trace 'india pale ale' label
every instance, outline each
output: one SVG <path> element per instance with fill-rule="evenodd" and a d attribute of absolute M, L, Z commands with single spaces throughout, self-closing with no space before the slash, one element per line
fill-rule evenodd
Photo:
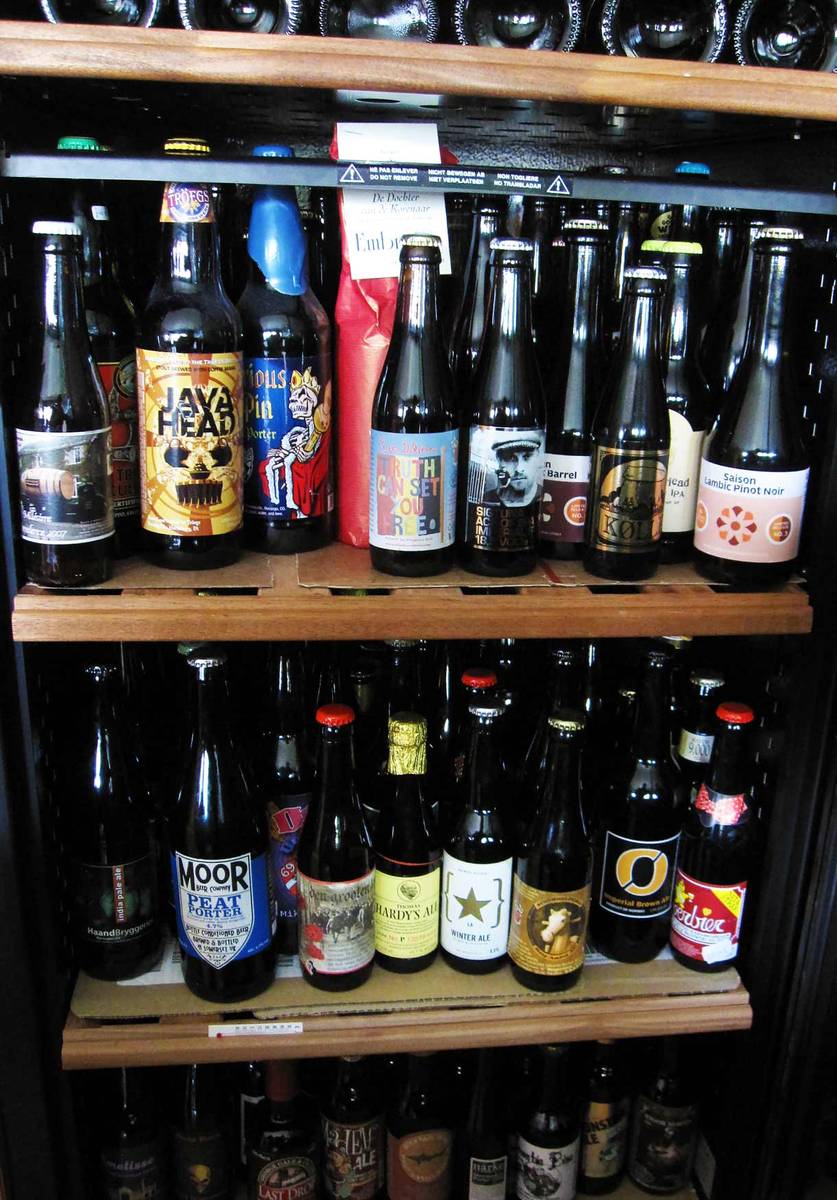
<path fill-rule="evenodd" d="M 579 1154 L 579 1139 L 563 1147 L 542 1147 L 531 1143 L 521 1136 L 518 1140 L 517 1193 L 518 1200 L 540 1200 L 575 1196 Z"/>
<path fill-rule="evenodd" d="M 668 461 L 662 531 L 666 533 L 691 532 L 694 527 L 695 512 L 701 452 L 705 435 L 705 430 L 693 430 L 686 418 L 680 413 L 669 408 L 670 434 L 670 449 Z"/>
<path fill-rule="evenodd" d="M 74 931 L 80 940 L 102 946 L 108 945 L 121 946 L 139 939 L 155 926 L 156 918 L 156 869 L 153 855 L 149 854 L 128 863 L 103 866 L 78 862 L 73 864 L 72 910 Z"/>
<path fill-rule="evenodd" d="M 508 946 L 509 957 L 520 968 L 542 976 L 556 976 L 568 974 L 581 968 L 584 960 L 585 939 L 590 906 L 591 890 L 589 885 L 575 891 L 563 893 L 544 891 L 523 883 L 515 872 L 513 888 L 512 915 Z"/>
<path fill-rule="evenodd" d="M 628 1124 L 628 1103 L 626 1099 L 612 1102 L 589 1101 L 582 1124 L 582 1150 L 581 1169 L 584 1176 L 589 1179 L 611 1179 L 621 1174 L 626 1156 Z"/>
<path fill-rule="evenodd" d="M 672 946 L 686 957 L 709 964 L 731 961 L 737 956 L 741 924 L 747 888 L 747 881 L 731 884 L 715 884 L 699 882 L 678 868 L 670 938 Z"/>
<path fill-rule="evenodd" d="M 451 1131 L 447 1129 L 426 1129 L 397 1138 L 390 1132 L 387 1137 L 387 1186 L 390 1197 L 396 1197 L 400 1200 L 452 1200 L 452 1158 L 453 1140 Z"/>
<path fill-rule="evenodd" d="M 602 871 L 598 902 L 605 911 L 630 919 L 645 919 L 662 917 L 671 910 L 679 834 L 666 839 L 651 841 L 636 841 L 607 831 L 605 835 Z"/>
<path fill-rule="evenodd" d="M 243 457 L 243 370 L 241 353 L 174 353 L 137 349 L 137 385 L 143 442 L 140 456 L 142 525 L 149 533 L 201 537 L 230 533 L 242 524 Z"/>
<path fill-rule="evenodd" d="M 441 864 L 437 863 L 431 870 L 423 874 L 399 875 L 389 873 L 386 869 L 386 859 L 379 858 L 375 874 L 375 914 L 374 919 L 375 947 L 378 952 L 398 959 L 414 959 L 436 951 L 439 939 L 439 909 Z"/>
<path fill-rule="evenodd" d="M 373 429 L 371 433 L 370 508 L 370 543 L 381 549 L 422 551 L 440 549 L 454 544 L 455 533 L 459 430 L 422 434 L 391 433 Z"/>
<path fill-rule="evenodd" d="M 586 516 L 588 490 L 590 474 L 590 455 L 548 454 L 544 456 L 543 493 L 541 502 L 539 536 L 550 541 L 575 543 L 583 541 Z"/>
<path fill-rule="evenodd" d="M 233 961 L 249 957 L 268 948 L 274 932 L 273 906 L 269 887 L 266 855 L 244 854 L 233 858 L 215 859 L 196 859 L 177 852 L 171 855 L 179 939 L 183 953 L 201 959 L 217 970 Z"/>
<path fill-rule="evenodd" d="M 469 546 L 479 550 L 519 552 L 535 547 L 543 479 L 544 430 L 536 428 L 493 427 L 478 425 L 470 428 L 468 468 L 465 541 Z"/>
<path fill-rule="evenodd" d="M 500 958 L 506 954 L 511 910 L 512 858 L 493 863 L 473 863 L 458 859 L 445 852 L 443 858 L 441 927 L 441 945 L 449 953 L 463 959 L 484 961 Z"/>
<path fill-rule="evenodd" d="M 589 542 L 594 551 L 628 555 L 648 552 L 657 544 L 661 536 L 666 484 L 667 451 L 650 449 L 632 450 L 596 446 L 593 457 L 589 502 L 592 507 Z"/>
<path fill-rule="evenodd" d="M 385 1129 L 382 1115 L 368 1121 L 355 1124 L 333 1121 L 326 1117 L 322 1118 L 323 1146 L 323 1180 L 326 1196 L 339 1200 L 374 1200 L 384 1183 L 385 1155 Z"/>
<path fill-rule="evenodd" d="M 374 869 L 351 881 L 330 882 L 314 879 L 298 870 L 299 940 L 299 959 L 305 974 L 341 975 L 360 970 L 373 960 L 375 948 L 374 919 Z"/>
<path fill-rule="evenodd" d="M 21 535 L 23 540 L 48 545 L 63 545 L 96 542 L 111 536 L 113 532 L 111 469 L 111 429 L 107 428 L 66 433 L 44 433 L 20 429 L 16 431 L 21 517 Z"/>
<path fill-rule="evenodd" d="M 136 392 L 136 361 L 133 353 L 119 362 L 98 362 L 97 367 L 107 396 L 111 423 L 112 461 L 112 489 L 115 518 L 139 516 L 140 510 L 137 397 Z"/>
<path fill-rule="evenodd" d="M 695 524 L 695 548 L 714 557 L 749 563 L 770 563 L 790 561 L 797 556 L 809 473 L 808 469 L 783 472 L 738 469 L 721 466 L 703 459 L 700 468 L 700 479 Z"/>

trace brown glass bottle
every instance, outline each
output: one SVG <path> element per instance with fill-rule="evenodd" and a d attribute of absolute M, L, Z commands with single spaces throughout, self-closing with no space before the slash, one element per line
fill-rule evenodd
<path fill-rule="evenodd" d="M 270 1196 L 290 1191 L 289 1182 L 300 1197 L 316 1198 L 319 1171 L 318 1154 L 313 1133 L 305 1119 L 299 1097 L 296 1063 L 292 1060 L 271 1060 L 266 1065 L 266 1091 L 268 1102 L 268 1119 L 257 1143 L 250 1150 L 248 1168 L 248 1197 Z"/>
<path fill-rule="evenodd" d="M 515 824 L 517 843 L 521 842 L 534 814 L 537 794 L 542 786 L 549 745 L 549 719 L 563 709 L 577 709 L 581 707 L 584 679 L 581 643 L 557 643 L 550 648 L 550 674 L 545 704 L 541 708 L 519 772 L 520 782 L 515 807 Z"/>
<path fill-rule="evenodd" d="M 458 401 L 458 416 L 460 423 L 467 418 L 467 399 L 471 379 L 481 345 L 486 322 L 489 287 L 490 246 L 493 239 L 502 235 L 505 227 L 506 197 L 475 196 L 471 231 L 461 303 L 454 324 L 450 345 L 450 361 L 454 376 Z"/>
<path fill-rule="evenodd" d="M 651 1067 L 640 1084 L 636 1098 L 629 1144 L 627 1172 L 631 1180 L 645 1192 L 663 1195 L 676 1193 L 687 1187 L 691 1178 L 698 1132 L 698 1113 L 695 1091 L 682 1063 L 684 1038 L 665 1037 L 651 1050 Z"/>
<path fill-rule="evenodd" d="M 742 356 L 747 332 L 754 262 L 755 241 L 759 233 L 767 224 L 764 219 L 752 219 L 747 226 L 745 244 L 740 247 L 731 274 L 727 291 L 716 308 L 710 311 L 701 349 L 701 365 L 710 389 L 713 406 L 713 421 L 725 405 L 728 392 Z"/>
<path fill-rule="evenodd" d="M 659 560 L 669 443 L 669 422 L 658 352 L 659 296 L 666 275 L 655 267 L 637 267 L 626 270 L 626 297 L 618 349 L 611 364 L 593 425 L 591 474 L 587 511 L 585 566 L 591 573 L 606 578 L 633 581 L 647 578 L 654 574 Z"/>
<path fill-rule="evenodd" d="M 161 250 L 158 276 L 139 324 L 137 355 L 137 385 L 143 453 L 140 460 L 142 515 L 146 546 L 163 566 L 181 569 L 208 569 L 227 564 L 237 558 L 243 513 L 243 370 L 241 321 L 222 286 L 213 188 L 206 184 L 170 183 L 164 188 L 161 216 Z M 167 152 L 196 155 L 209 153 L 206 143 L 181 139 L 167 144 Z"/>
<path fill-rule="evenodd" d="M 710 323 L 723 314 L 728 314 L 730 310 L 730 297 L 734 297 L 735 270 L 740 258 L 744 228 L 740 210 L 721 208 L 711 208 L 707 215 L 701 275 L 701 287 L 704 294 L 704 303 L 700 321 L 700 368 L 704 370 L 703 340 Z"/>
<path fill-rule="evenodd" d="M 564 1045 L 546 1044 L 541 1049 L 541 1075 L 539 1084 L 526 1108 L 518 1114 L 517 1163 L 516 1195 L 519 1200 L 533 1200 L 544 1195 L 572 1197 L 575 1193 L 580 1147 L 580 1124 L 577 1098 L 571 1075 L 570 1047 Z"/>
<path fill-rule="evenodd" d="M 706 775 L 717 729 L 715 714 L 721 690 L 725 682 L 724 677 L 713 671 L 700 670 L 690 673 L 680 727 L 676 732 L 675 757 L 692 800 Z"/>
<path fill-rule="evenodd" d="M 147 1070 L 123 1068 L 107 1073 L 99 1100 L 97 1130 L 99 1137 L 99 1181 L 102 1195 L 108 1198 L 134 1194 L 156 1197 L 168 1195 L 168 1154 L 160 1129 Z"/>
<path fill-rule="evenodd" d="M 559 204 L 554 198 L 545 196 L 524 196 L 521 226 L 521 236 L 533 243 L 532 278 L 532 331 L 542 376 L 545 383 L 551 370 L 554 353 L 554 331 L 559 325 L 560 294 L 558 290 L 557 249 L 553 245 L 558 233 L 560 214 Z"/>
<path fill-rule="evenodd" d="M 81 232 L 75 224 L 63 222 L 36 222 L 33 227 L 40 259 L 36 302 L 26 381 L 22 385 L 15 415 L 24 570 L 29 581 L 45 586 L 78 587 L 103 582 L 110 577 L 114 538 L 112 491 L 110 471 L 111 435 L 107 401 L 92 355 L 83 306 L 81 279 Z"/>
<path fill-rule="evenodd" d="M 615 1191 L 624 1173 L 627 1142 L 630 1101 L 627 1089 L 619 1068 L 617 1043 L 611 1040 L 599 1040 L 595 1045 L 594 1055 L 588 1079 L 582 1114 L 581 1137 L 581 1159 L 578 1180 L 578 1190 L 583 1195 L 602 1195 Z"/>
<path fill-rule="evenodd" d="M 403 1195 L 420 1194 L 421 1178 L 427 1173 L 431 1174 L 432 1194 L 436 1200 L 454 1200 L 453 1185 L 453 1165 L 454 1133 L 440 1089 L 436 1056 L 429 1053 L 409 1054 L 407 1079 L 395 1104 L 387 1117 L 387 1200 L 402 1200 Z M 417 1167 L 421 1177 L 416 1182 Z"/>
<path fill-rule="evenodd" d="M 371 562 L 375 569 L 394 575 L 438 575 L 454 564 L 459 440 L 452 379 L 438 317 L 438 272 L 441 259 L 439 238 L 415 235 L 402 237 L 400 282 L 393 335 L 378 385 L 372 413 L 369 529 Z"/>
<path fill-rule="evenodd" d="M 604 301 L 604 335 L 606 352 L 612 352 L 615 348 L 620 331 L 625 292 L 625 271 L 638 263 L 640 241 L 638 204 L 631 201 L 619 201 L 614 205 L 615 215 L 612 220 L 613 228 L 613 239 L 609 265 L 610 269 L 605 288 Z"/>
<path fill-rule="evenodd" d="M 232 1130 L 229 1123 L 227 1099 L 217 1065 L 191 1064 L 185 1068 L 183 1084 L 183 1099 L 172 1130 L 172 1150 L 173 1200 L 231 1200 L 233 1193 Z"/>
<path fill-rule="evenodd" d="M 500 1075 L 499 1050 L 481 1049 L 478 1053 L 476 1077 L 466 1099 L 463 1127 L 457 1141 L 455 1194 L 463 1200 L 480 1200 L 485 1197 L 504 1196 L 508 1180 L 508 1133 L 505 1117 L 506 1096 L 505 1077 Z"/>
<path fill-rule="evenodd" d="M 367 1197 L 371 1200 L 386 1200 L 384 1188 L 386 1129 L 382 1103 L 370 1071 L 372 1060 L 358 1056 L 342 1056 L 338 1062 L 333 1087 L 323 1107 L 321 1124 L 323 1148 L 322 1178 L 325 1197 L 334 1200 L 347 1196 Z"/>

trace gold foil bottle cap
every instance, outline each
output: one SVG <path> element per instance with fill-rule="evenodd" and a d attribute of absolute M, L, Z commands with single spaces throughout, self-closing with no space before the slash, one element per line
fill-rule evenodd
<path fill-rule="evenodd" d="M 389 754 L 388 773 L 394 775 L 423 775 L 426 770 L 426 748 L 427 726 L 426 720 L 418 714 L 403 712 L 395 714 L 389 721 L 388 726 Z"/>
<path fill-rule="evenodd" d="M 164 144 L 164 154 L 191 156 L 201 156 L 210 154 L 211 150 L 207 140 L 196 138 L 169 138 Z"/>

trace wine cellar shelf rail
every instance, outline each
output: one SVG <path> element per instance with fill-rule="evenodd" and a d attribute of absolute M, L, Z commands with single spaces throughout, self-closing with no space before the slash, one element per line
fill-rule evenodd
<path fill-rule="evenodd" d="M 822 72 L 782 71 L 780 81 L 775 70 L 713 64 L 416 43 L 174 30 L 38 24 L 34 22 L 1 22 L 0 54 L 7 73 L 52 77 L 362 90 L 477 96 L 711 111 L 830 121 L 837 119 L 837 75 Z"/>

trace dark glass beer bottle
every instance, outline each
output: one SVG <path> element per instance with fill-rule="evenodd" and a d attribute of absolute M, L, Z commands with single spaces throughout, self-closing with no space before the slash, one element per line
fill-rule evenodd
<path fill-rule="evenodd" d="M 481 194 L 475 197 L 470 242 L 466 264 L 462 298 L 451 336 L 449 354 L 459 400 L 458 415 L 460 422 L 467 418 L 467 395 L 485 329 L 489 290 L 489 266 L 492 240 L 504 233 L 507 205 L 506 198 Z"/>
<path fill-rule="evenodd" d="M 257 1144 L 267 1120 L 268 1101 L 266 1095 L 266 1077 L 265 1064 L 260 1062 L 241 1063 L 235 1070 L 237 1105 L 237 1128 L 238 1132 L 236 1173 L 239 1180 L 246 1180 L 250 1151 Z"/>
<path fill-rule="evenodd" d="M 478 1053 L 476 1076 L 467 1106 L 464 1126 L 458 1137 L 455 1188 L 456 1196 L 466 1200 L 505 1200 L 508 1178 L 508 1134 L 505 1117 L 505 1089 L 501 1086 L 497 1060 L 498 1050 L 482 1049 Z"/>
<path fill-rule="evenodd" d="M 665 3 L 653 5 L 647 0 L 604 0 L 600 21 L 601 39 L 608 54 L 642 58 L 716 62 L 724 52 L 728 37 L 727 7 L 724 0 L 690 0 L 686 3 Z"/>
<path fill-rule="evenodd" d="M 532 275 L 532 330 L 543 380 L 549 377 L 554 350 L 552 343 L 560 302 L 557 284 L 557 247 L 553 245 L 557 238 L 560 216 L 560 206 L 552 196 L 525 196 L 523 202 L 521 236 L 533 243 Z"/>
<path fill-rule="evenodd" d="M 264 811 L 254 804 L 251 790 L 229 728 L 230 704 L 226 683 L 226 654 L 207 646 L 188 653 L 187 662 L 194 674 L 196 699 L 192 737 L 176 804 L 169 820 L 174 895 L 184 977 L 189 988 L 201 999 L 224 1002 L 246 1000 L 265 990 L 273 980 L 274 960 L 275 907 L 269 880 L 267 824 Z"/>
<path fill-rule="evenodd" d="M 232 1200 L 234 1186 L 231 1149 L 231 1131 L 227 1117 L 226 1098 L 223 1094 L 217 1066 L 193 1064 L 185 1068 L 184 1094 L 182 1103 L 172 1131 L 173 1200 Z"/>
<path fill-rule="evenodd" d="M 378 385 L 372 413 L 369 529 L 371 562 L 374 568 L 393 575 L 437 575 L 451 567 L 454 557 L 459 438 L 452 380 L 438 317 L 438 271 L 441 257 L 438 237 L 410 235 L 401 238 L 401 272 L 394 329 Z"/>
<path fill-rule="evenodd" d="M 788 309 L 795 251 L 803 235 L 796 229 L 765 227 L 756 240 L 754 270 L 745 348 L 724 408 L 706 442 L 702 456 L 694 540 L 698 570 L 712 580 L 735 584 L 773 583 L 788 578 L 797 557 L 809 474 L 809 457 L 801 433 L 801 407 L 788 348 Z"/>
<path fill-rule="evenodd" d="M 613 233 L 609 277 L 605 281 L 605 289 L 603 309 L 604 317 L 604 344 L 607 352 L 614 351 L 620 331 L 625 291 L 625 272 L 637 263 L 640 245 L 639 206 L 633 201 L 618 201 L 615 206 L 616 210 Z"/>
<path fill-rule="evenodd" d="M 697 670 L 689 675 L 685 705 L 675 744 L 675 757 L 692 799 L 705 777 L 713 746 L 717 727 L 715 712 L 725 680 L 723 676 L 713 671 Z"/>
<path fill-rule="evenodd" d="M 690 1181 L 698 1131 L 697 1122 L 698 1113 L 694 1095 L 681 1066 L 681 1038 L 668 1037 L 661 1039 L 656 1049 L 653 1066 L 641 1084 L 636 1100 L 628 1152 L 628 1175 L 642 1190 L 654 1194 L 674 1194 L 687 1187 Z"/>
<path fill-rule="evenodd" d="M 674 888 L 674 876 L 683 817 L 682 786 L 671 752 L 668 696 L 670 667 L 668 653 L 652 648 L 644 653 L 631 748 L 627 759 L 616 765 L 604 799 L 597 837 L 591 927 L 592 943 L 603 955 L 624 962 L 642 962 L 652 960 L 666 943 Z"/>
<path fill-rule="evenodd" d="M 331 448 L 333 432 L 331 329 L 325 311 L 309 286 L 306 243 L 293 187 L 261 186 L 255 189 L 247 240 L 249 263 L 248 281 L 238 303 L 244 334 L 245 420 L 244 537 L 248 545 L 272 553 L 293 553 L 317 548 L 331 540 L 333 499 Z M 252 153 L 259 158 L 292 158 L 288 146 L 260 145 Z"/>
<path fill-rule="evenodd" d="M 710 323 L 722 314 L 730 317 L 730 300 L 734 295 L 734 283 L 736 267 L 740 260 L 743 234 L 742 216 L 739 210 L 724 208 L 710 208 L 707 214 L 703 256 L 701 262 L 701 286 L 703 293 L 703 302 L 700 314 L 700 345 L 699 349 L 701 369 L 704 374 L 703 340 Z"/>
<path fill-rule="evenodd" d="M 161 251 L 159 272 L 139 325 L 137 353 L 137 388 L 142 450 L 140 457 L 142 520 L 147 545 L 166 567 L 189 569 L 215 568 L 236 558 L 243 515 L 243 371 L 241 322 L 222 286 L 213 188 L 205 184 L 169 183 L 164 189 L 161 213 Z M 206 142 L 180 138 L 166 143 L 166 153 L 197 156 L 210 153 Z"/>
<path fill-rule="evenodd" d="M 615 1191 L 624 1173 L 629 1119 L 629 1096 L 619 1068 L 617 1044 L 610 1039 L 596 1042 L 584 1100 L 581 1129 L 581 1158 L 578 1181 L 579 1192 L 584 1195 L 602 1195 Z"/>
<path fill-rule="evenodd" d="M 465 801 L 464 780 L 471 720 L 470 706 L 496 702 L 498 681 L 495 671 L 481 667 L 469 667 L 462 672 L 455 699 L 448 757 L 441 774 L 440 831 L 444 842 L 459 819 Z"/>
<path fill-rule="evenodd" d="M 762 219 L 750 220 L 747 230 L 746 247 L 741 247 L 733 267 L 728 291 L 717 308 L 711 311 L 701 348 L 701 365 L 709 387 L 714 406 L 713 419 L 721 411 L 741 359 L 745 344 L 749 317 L 756 239 L 767 223 Z"/>
<path fill-rule="evenodd" d="M 125 1196 L 140 1196 L 163 1200 L 168 1194 L 167 1154 L 156 1117 L 147 1071 L 122 1067 L 109 1073 L 103 1089 L 98 1117 L 100 1143 L 99 1170 L 101 1193 L 105 1200 L 120 1200 Z"/>
<path fill-rule="evenodd" d="M 304 6 L 301 0 L 177 0 L 178 17 L 184 29 L 204 29 L 251 33 L 291 35 L 302 32 L 304 16 Z"/>
<path fill-rule="evenodd" d="M 44 19 L 52 23 L 64 23 L 68 22 L 112 26 L 150 27 L 158 23 L 166 7 L 165 0 L 39 0 Z"/>
<path fill-rule="evenodd" d="M 837 40 L 833 7 L 829 0 L 742 0 L 737 9 L 733 25 L 732 42 L 736 61 L 743 66 L 778 67 L 833 72 L 837 69 Z"/>
<path fill-rule="evenodd" d="M 482 974 L 498 969 L 506 960 L 510 914 L 513 850 L 503 811 L 507 803 L 508 785 L 500 753 L 498 726 L 504 711 L 500 704 L 471 707 L 471 728 L 465 771 L 465 807 L 449 837 L 443 856 L 441 912 L 441 944 L 443 956 L 450 965 L 465 973 Z"/>
<path fill-rule="evenodd" d="M 346 37 L 379 40 L 399 40 L 425 42 L 435 42 L 439 39 L 440 19 L 437 0 L 419 0 L 415 3 L 409 3 L 405 0 L 319 0 L 319 31 L 322 36 Z"/>
<path fill-rule="evenodd" d="M 75 725 L 75 768 L 67 773 L 64 783 L 69 818 L 65 823 L 64 837 L 71 868 L 70 900 L 74 943 L 80 967 L 99 979 L 125 979 L 148 971 L 160 952 L 161 936 L 156 863 L 147 803 L 140 778 L 131 768 L 126 748 L 127 718 L 119 696 L 120 676 L 117 666 L 102 662 L 85 668 L 89 695 L 84 696 L 85 719 Z"/>
<path fill-rule="evenodd" d="M 463 433 L 463 493 L 460 497 L 461 561 L 465 568 L 479 575 L 507 576 L 531 573 L 536 563 L 539 507 L 543 479 L 544 415 L 543 391 L 531 334 L 531 242 L 500 238 L 491 242 L 491 281 L 487 325 L 470 389 L 470 414 Z"/>
<path fill-rule="evenodd" d="M 434 1200 L 454 1200 L 453 1185 L 453 1159 L 454 1137 L 439 1088 L 437 1057 L 430 1053 L 409 1054 L 407 1079 L 387 1119 L 387 1200 L 401 1200 L 405 1196 L 433 1195 Z"/>
<path fill-rule="evenodd" d="M 603 260 L 608 226 L 596 220 L 582 219 L 565 222 L 563 230 L 568 262 L 567 294 L 572 316 L 557 329 L 557 346 L 553 367 L 546 383 L 546 444 L 539 528 L 541 554 L 554 558 L 578 558 L 582 554 L 590 470 L 591 428 L 604 374 L 601 301 Z"/>
<path fill-rule="evenodd" d="M 565 708 L 576 709 L 582 707 L 584 678 L 581 644 L 568 642 L 553 645 L 550 651 L 551 663 L 546 702 L 539 712 L 535 728 L 524 757 L 520 773 L 520 785 L 516 805 L 518 841 L 522 839 L 535 810 L 535 798 L 542 784 L 547 759 L 549 740 L 549 718 Z"/>
<path fill-rule="evenodd" d="M 333 991 L 349 990 L 365 982 L 371 972 L 375 950 L 374 927 L 374 868 L 369 836 L 355 787 L 352 745 L 353 710 L 344 704 L 333 704 L 318 708 L 316 717 L 320 732 L 320 741 L 316 789 L 299 844 L 297 869 L 298 885 L 299 955 L 304 977 L 317 988 Z"/>
<path fill-rule="evenodd" d="M 386 1125 L 378 1092 L 369 1076 L 369 1060 L 358 1056 L 342 1056 L 338 1062 L 334 1083 L 329 1096 L 323 1107 L 321 1124 L 323 1149 L 322 1179 L 325 1196 L 332 1200 L 340 1200 L 344 1197 L 356 1197 L 361 1200 L 385 1200 L 384 1174 L 385 1166 Z"/>
<path fill-rule="evenodd" d="M 517 1147 L 518 1153 L 516 1189 L 517 1200 L 537 1200 L 546 1195 L 573 1197 L 575 1193 L 580 1150 L 580 1126 L 578 1106 L 570 1076 L 570 1051 L 568 1046 L 547 1044 L 541 1049 L 541 1079 L 530 1104 L 519 1117 Z"/>
<path fill-rule="evenodd" d="M 315 1140 L 300 1111 L 296 1065 L 293 1060 L 272 1060 L 266 1064 L 266 1089 L 268 1101 L 268 1120 L 257 1145 L 251 1148 L 248 1173 L 249 1185 L 247 1195 L 255 1200 L 273 1196 L 292 1195 L 300 1200 L 316 1200 L 318 1193 L 318 1156 Z"/>
<path fill-rule="evenodd" d="M 33 224 L 40 262 L 27 376 L 21 390 L 15 414 L 23 564 L 27 579 L 42 586 L 79 587 L 106 581 L 111 573 L 114 533 L 111 475 L 111 432 L 107 401 L 92 355 L 84 311 L 81 281 L 81 232 L 75 223 L 46 221 Z"/>
<path fill-rule="evenodd" d="M 583 24 L 583 8 L 580 0 L 540 0 L 535 4 L 526 4 L 516 0 L 512 4 L 505 0 L 456 0 L 454 11 L 454 25 L 457 39 L 460 44 L 564 52 L 572 52 L 576 47 L 581 35 Z"/>
<path fill-rule="evenodd" d="M 674 957 L 684 965 L 703 972 L 724 971 L 737 956 L 742 919 L 752 862 L 752 790 L 754 766 L 749 734 L 754 711 L 746 704 L 725 701 L 715 710 L 719 725 L 707 773 L 693 800 L 681 838 L 670 939 Z"/>
<path fill-rule="evenodd" d="M 648 579 L 655 571 L 659 560 L 669 443 L 669 421 L 658 351 L 659 294 L 666 275 L 656 267 L 637 267 L 626 270 L 626 296 L 618 348 L 612 362 L 592 428 L 592 459 L 587 511 L 585 567 L 592 573 L 605 578 L 631 580 Z"/>
<path fill-rule="evenodd" d="M 514 875 L 509 951 L 513 975 L 527 987 L 540 991 L 557 991 L 569 988 L 579 979 L 583 966 L 591 894 L 592 854 L 583 821 L 580 792 L 580 762 L 585 720 L 581 714 L 565 708 L 549 718 L 549 745 L 543 781 L 536 798 L 535 811 L 518 851 Z"/>

